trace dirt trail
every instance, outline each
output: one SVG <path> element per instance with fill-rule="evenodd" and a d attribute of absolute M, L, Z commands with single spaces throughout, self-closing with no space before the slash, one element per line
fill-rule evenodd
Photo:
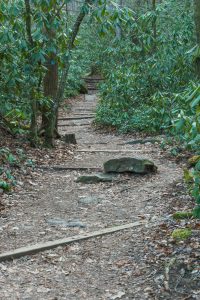
<path fill-rule="evenodd" d="M 131 145 L 125 144 L 127 137 L 95 132 L 91 124 L 98 98 L 94 95 L 86 95 L 84 100 L 73 104 L 71 112 L 67 114 L 64 110 L 60 114 L 60 118 L 66 117 L 71 119 L 58 121 L 61 134 L 70 133 L 75 133 L 78 145 L 72 160 L 62 162 L 62 166 L 75 167 L 92 167 L 101 168 L 103 163 L 110 158 L 119 157 L 125 155 L 153 160 L 158 167 L 158 173 L 151 176 L 135 176 L 121 175 L 112 183 L 105 183 L 85 185 L 74 182 L 78 175 L 91 173 L 91 171 L 55 171 L 51 170 L 35 171 L 35 180 L 24 186 L 18 193 L 9 196 L 11 207 L 5 214 L 0 217 L 0 251 L 2 252 L 39 242 L 76 235 L 80 233 L 91 232 L 98 229 L 129 223 L 143 219 L 155 221 L 163 217 L 163 201 L 171 188 L 182 176 L 182 169 L 161 155 L 159 145 L 150 143 Z M 147 228 L 143 226 L 114 234 L 59 248 L 8 262 L 0 263 L 0 299 L 70 299 L 92 299 L 160 299 L 153 287 L 152 278 L 155 272 L 147 265 L 146 258 Z M 121 150 L 121 153 L 111 152 L 80 152 L 80 150 L 92 150 Z M 84 116 L 91 117 L 84 120 Z M 133 153 L 126 153 L 127 149 Z"/>

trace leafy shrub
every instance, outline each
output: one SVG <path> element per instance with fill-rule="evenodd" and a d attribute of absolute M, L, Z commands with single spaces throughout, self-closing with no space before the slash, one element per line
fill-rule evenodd
<path fill-rule="evenodd" d="M 124 34 L 121 40 L 115 40 L 104 51 L 103 66 L 103 71 L 105 80 L 100 89 L 100 96 L 101 100 L 97 112 L 97 123 L 114 126 L 120 131 L 125 132 L 139 130 L 150 132 L 159 132 L 173 127 L 173 120 L 182 106 L 181 101 L 180 92 L 184 90 L 191 78 L 194 78 L 194 71 L 192 61 L 192 52 L 188 51 L 193 47 L 194 35 L 191 4 L 184 0 L 182 7 L 170 0 L 158 6 L 157 15 L 157 41 L 153 39 L 152 24 L 155 15 L 151 12 L 141 14 L 131 28 L 127 29 L 123 28 Z M 170 16 L 170 20 L 166 18 L 166 14 Z M 170 31 L 167 29 L 169 24 L 170 21 Z"/>
<path fill-rule="evenodd" d="M 10 149 L 5 147 L 0 149 L 0 188 L 1 188 L 6 191 L 10 191 L 15 184 L 16 184 L 16 180 L 14 175 L 13 174 L 13 168 L 11 167 L 21 166 L 22 163 L 28 164 L 28 161 L 26 156 L 23 150 L 21 149 L 16 149 L 15 153 L 11 153 Z"/>
<path fill-rule="evenodd" d="M 191 212 L 184 211 L 180 212 L 180 211 L 173 214 L 173 218 L 176 220 L 188 219 L 192 217 L 193 217 L 193 213 Z"/>
<path fill-rule="evenodd" d="M 104 59 L 103 68 L 105 80 L 100 89 L 100 101 L 97 111 L 96 122 L 103 125 L 114 126 L 119 132 L 144 131 L 150 133 L 162 132 L 164 131 L 173 135 L 183 148 L 187 148 L 198 153 L 200 148 L 200 85 L 196 81 L 193 63 L 193 59 L 195 55 L 195 41 L 193 16 L 191 3 L 184 1 L 180 2 L 169 0 L 162 3 L 158 6 L 157 15 L 157 40 L 155 41 L 153 37 L 152 26 L 152 20 L 155 16 L 150 12 L 139 15 L 137 20 L 129 31 L 124 29 L 124 34 L 121 40 L 112 42 L 104 52 Z M 199 170 L 195 168 L 190 172 L 191 182 L 190 189 L 193 196 L 196 200 L 196 207 L 194 211 L 194 215 L 200 217 L 200 177 Z M 177 153 L 176 148 L 173 153 Z M 132 41 L 129 39 L 132 35 Z"/>

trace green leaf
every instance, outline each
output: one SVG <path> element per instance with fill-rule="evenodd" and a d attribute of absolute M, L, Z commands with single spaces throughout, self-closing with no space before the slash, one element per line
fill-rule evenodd
<path fill-rule="evenodd" d="M 193 108 L 197 106 L 198 105 L 200 105 L 200 93 L 199 95 L 196 99 L 192 101 L 191 106 Z"/>

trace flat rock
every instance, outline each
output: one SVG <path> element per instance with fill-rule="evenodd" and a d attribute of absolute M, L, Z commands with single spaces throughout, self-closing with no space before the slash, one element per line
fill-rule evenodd
<path fill-rule="evenodd" d="M 81 222 L 82 221 L 76 220 L 72 220 L 68 221 L 61 219 L 48 219 L 47 222 L 49 225 L 55 226 L 70 227 L 75 227 L 84 228 L 87 226 Z"/>
<path fill-rule="evenodd" d="M 103 182 L 112 182 L 114 177 L 112 175 L 108 175 L 103 173 L 99 174 L 83 175 L 79 177 L 76 180 L 76 182 L 88 184 Z"/>
<path fill-rule="evenodd" d="M 69 134 L 65 134 L 63 138 L 64 142 L 68 144 L 77 144 L 76 137 L 75 139 L 75 134 L 73 133 L 67 133 Z"/>
<path fill-rule="evenodd" d="M 108 160 L 108 161 L 104 163 L 104 169 L 105 173 L 109 173 L 111 172 L 118 173 L 129 172 L 139 174 L 144 174 L 153 173 L 157 171 L 157 168 L 154 163 L 148 160 L 144 159 L 139 159 L 128 157 L 122 157 L 124 158 L 114 159 Z"/>
<path fill-rule="evenodd" d="M 158 143 L 161 141 L 158 139 L 151 138 L 147 139 L 141 139 L 133 140 L 125 142 L 125 144 L 133 145 L 138 144 L 143 144 L 150 143 L 155 144 L 153 143 Z"/>
<path fill-rule="evenodd" d="M 103 199 L 97 196 L 86 196 L 88 197 L 83 197 L 79 198 L 78 202 L 81 204 L 86 205 L 98 204 L 98 203 L 102 202 Z"/>

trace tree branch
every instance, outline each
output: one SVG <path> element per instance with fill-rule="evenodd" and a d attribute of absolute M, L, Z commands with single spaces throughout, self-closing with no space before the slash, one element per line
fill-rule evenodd
<path fill-rule="evenodd" d="M 31 32 L 31 12 L 30 1 L 28 0 L 24 0 L 25 4 L 26 12 L 26 30 L 28 41 L 31 47 L 35 46 L 34 45 L 34 44 Z"/>

